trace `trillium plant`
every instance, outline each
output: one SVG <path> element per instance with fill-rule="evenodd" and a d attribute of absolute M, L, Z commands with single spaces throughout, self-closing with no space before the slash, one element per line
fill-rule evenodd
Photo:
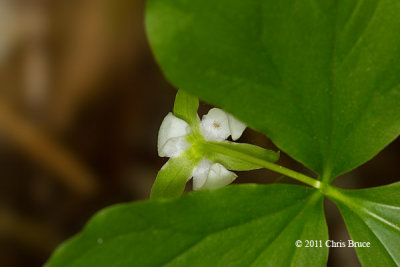
<path fill-rule="evenodd" d="M 158 155 L 169 159 L 159 170 L 148 201 L 116 205 L 101 211 L 90 220 L 82 232 L 64 243 L 53 254 L 45 266 L 326 266 L 330 247 L 353 247 L 362 266 L 400 266 L 400 182 L 372 188 L 344 189 L 331 184 L 336 178 L 356 168 L 371 159 L 400 135 L 400 2 L 396 0 L 318 0 L 251 1 L 227 0 L 147 0 L 146 30 L 154 55 L 166 77 L 178 89 L 173 110 L 162 122 L 158 136 Z M 280 153 L 237 141 L 247 126 L 266 135 L 278 148 L 310 170 L 308 175 L 287 168 L 278 163 Z M 264 168 L 296 180 L 301 184 L 229 185 L 237 178 L 236 171 L 249 171 Z M 350 240 L 330 240 L 323 205 L 325 200 L 331 200 L 339 209 L 350 235 Z M 216 106 L 200 119 L 198 113 L 199 99 Z M 183 193 L 193 177 L 193 192 Z"/>

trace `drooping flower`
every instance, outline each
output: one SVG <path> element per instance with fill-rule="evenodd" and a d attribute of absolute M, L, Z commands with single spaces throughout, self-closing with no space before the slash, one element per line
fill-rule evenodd
<path fill-rule="evenodd" d="M 158 155 L 170 158 L 159 171 L 151 191 L 151 199 L 177 197 L 183 193 L 187 181 L 193 177 L 193 190 L 211 189 L 225 186 L 233 182 L 237 176 L 233 171 L 246 171 L 262 168 L 260 164 L 254 163 L 252 157 L 261 158 L 266 161 L 273 162 L 279 160 L 279 152 L 271 151 L 254 145 L 232 142 L 226 140 L 230 135 L 234 141 L 240 137 L 247 126 L 238 120 L 230 114 L 218 108 L 213 108 L 200 120 L 197 112 L 199 105 L 199 99 L 191 95 L 180 89 L 175 97 L 174 111 L 166 116 L 161 125 L 158 138 Z"/>
<path fill-rule="evenodd" d="M 191 132 L 191 128 L 187 122 L 169 113 L 162 122 L 159 133 L 158 140 L 158 152 L 160 157 L 168 157 L 172 158 L 177 157 L 190 148 L 190 143 L 186 140 L 186 136 Z M 224 141 L 231 135 L 233 140 L 237 140 L 241 136 L 245 129 L 246 125 L 221 109 L 217 108 L 213 108 L 203 117 L 200 123 L 201 134 L 206 141 Z M 233 182 L 238 175 L 226 169 L 222 164 L 213 162 L 205 157 L 197 164 L 192 173 L 194 190 L 209 189 L 225 186 Z"/>

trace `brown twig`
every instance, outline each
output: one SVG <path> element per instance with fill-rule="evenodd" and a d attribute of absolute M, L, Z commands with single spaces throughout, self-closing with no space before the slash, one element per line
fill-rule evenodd
<path fill-rule="evenodd" d="M 15 145 L 39 164 L 49 169 L 59 175 L 54 176 L 59 178 L 61 182 L 75 192 L 82 195 L 87 196 L 94 194 L 97 188 L 97 183 L 92 173 L 73 157 L 70 153 L 51 138 L 29 123 L 19 116 L 3 103 L 0 103 L 0 134 L 4 136 Z"/>

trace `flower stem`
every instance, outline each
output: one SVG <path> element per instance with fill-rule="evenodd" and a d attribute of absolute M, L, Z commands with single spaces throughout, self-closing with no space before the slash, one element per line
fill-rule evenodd
<path fill-rule="evenodd" d="M 208 149 L 214 152 L 232 156 L 236 158 L 265 168 L 270 170 L 284 175 L 306 184 L 317 189 L 321 189 L 321 183 L 320 181 L 300 173 L 284 167 L 257 157 L 256 156 L 247 154 L 241 151 L 239 151 L 222 146 L 218 145 L 218 143 L 214 142 L 206 142 L 205 144 Z"/>

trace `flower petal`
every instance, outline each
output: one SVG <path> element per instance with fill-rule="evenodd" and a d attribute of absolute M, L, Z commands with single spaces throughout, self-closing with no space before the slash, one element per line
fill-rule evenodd
<path fill-rule="evenodd" d="M 246 128 L 247 127 L 244 123 L 237 119 L 232 115 L 228 113 L 227 114 L 229 124 L 229 128 L 231 133 L 232 139 L 234 141 L 240 138 L 240 137 Z"/>
<path fill-rule="evenodd" d="M 203 158 L 200 162 L 195 168 L 192 175 L 193 177 L 193 188 L 194 190 L 198 190 L 202 188 L 202 187 L 206 181 L 211 167 L 213 163 L 205 158 Z"/>
<path fill-rule="evenodd" d="M 190 131 L 190 126 L 184 121 L 176 117 L 170 112 L 164 119 L 161 125 L 158 136 L 158 153 L 161 158 L 167 156 L 173 152 L 170 151 L 167 153 L 163 150 L 167 142 L 172 138 L 181 137 L 187 135 Z M 169 149 L 175 145 L 169 145 L 168 147 Z M 178 154 L 179 151 L 176 151 L 172 154 Z M 177 146 L 178 148 L 182 146 Z M 180 142 L 176 141 L 172 141 L 175 142 Z"/>
<path fill-rule="evenodd" d="M 218 163 L 214 163 L 211 167 L 206 181 L 202 187 L 201 189 L 212 189 L 222 187 L 228 185 L 234 181 L 237 177 L 237 175 L 236 174 L 232 172 L 227 170 L 224 166 Z"/>
<path fill-rule="evenodd" d="M 179 155 L 190 147 L 190 144 L 187 142 L 185 137 L 176 137 L 168 139 L 164 146 L 163 146 L 159 152 L 160 156 L 163 157 L 170 157 L 170 158 L 179 156 Z"/>
<path fill-rule="evenodd" d="M 204 157 L 201 162 L 197 165 L 193 172 L 193 189 L 195 190 L 210 189 L 222 187 L 227 185 L 231 183 L 236 179 L 237 175 L 233 172 L 229 171 L 222 165 L 218 163 L 213 163 Z"/>
<path fill-rule="evenodd" d="M 227 139 L 231 133 L 229 126 L 228 116 L 224 111 L 218 108 L 214 108 L 209 111 L 207 115 L 204 115 L 201 123 L 201 127 L 202 133 L 205 139 L 211 141 L 221 141 Z"/>

